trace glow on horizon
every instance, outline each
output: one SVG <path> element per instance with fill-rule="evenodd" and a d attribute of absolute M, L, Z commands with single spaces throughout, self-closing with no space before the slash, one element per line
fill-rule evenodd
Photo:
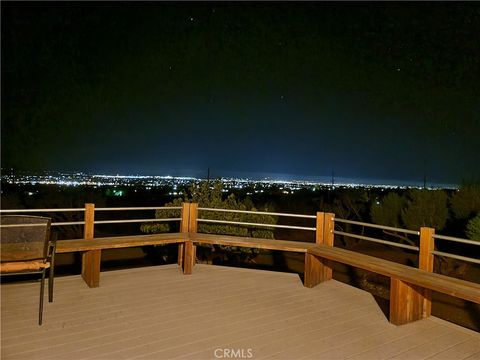
<path fill-rule="evenodd" d="M 176 177 L 170 175 L 162 176 L 157 175 L 153 176 L 143 175 L 119 175 L 99 174 L 89 175 L 84 173 L 76 172 L 71 174 L 61 173 L 55 176 L 50 174 L 46 175 L 2 175 L 2 179 L 4 179 L 11 184 L 42 184 L 51 185 L 74 186 L 86 185 L 87 186 L 115 186 L 119 185 L 132 186 L 132 182 L 136 180 L 140 180 L 142 186 L 163 186 L 157 181 L 175 181 L 188 182 L 203 181 L 207 179 L 201 178 L 180 176 Z M 266 178 L 259 180 L 243 177 L 239 178 L 231 177 L 220 177 L 220 181 L 229 186 L 233 184 L 235 188 L 243 188 L 241 184 L 245 185 L 251 183 L 275 185 L 287 184 L 291 186 L 296 186 L 298 191 L 300 187 L 309 187 L 322 186 L 334 188 L 337 187 L 368 187 L 395 188 L 423 188 L 423 186 L 409 182 L 393 181 L 396 183 L 388 183 L 386 180 L 381 183 L 369 182 L 356 182 L 351 179 L 345 178 L 337 178 L 335 183 L 324 181 L 301 180 L 301 179 L 290 180 L 272 179 Z M 457 189 L 458 187 L 451 184 L 430 184 L 426 189 Z M 121 183 L 123 179 L 127 183 Z"/>

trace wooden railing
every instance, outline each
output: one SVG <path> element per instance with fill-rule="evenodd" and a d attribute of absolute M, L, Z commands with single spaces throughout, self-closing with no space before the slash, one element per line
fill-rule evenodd
<path fill-rule="evenodd" d="M 435 250 L 435 239 L 460 242 L 475 245 L 480 244 L 471 240 L 436 235 L 433 228 L 423 227 L 416 231 L 342 219 L 335 219 L 335 214 L 319 212 L 315 215 L 311 215 L 204 208 L 199 208 L 197 203 L 183 203 L 181 207 L 153 207 L 95 208 L 94 204 L 87 203 L 84 208 L 68 209 L 53 209 L 1 210 L 0 213 L 37 213 L 69 211 L 84 211 L 84 221 L 53 223 L 54 226 L 84 225 L 83 239 L 58 241 L 57 253 L 82 251 L 82 276 L 89 287 L 98 287 L 100 283 L 101 250 L 106 249 L 170 243 L 178 243 L 178 264 L 183 267 L 184 274 L 192 274 L 196 257 L 196 245 L 205 243 L 222 245 L 239 246 L 305 253 L 304 286 L 313 287 L 322 282 L 332 279 L 333 269 L 332 262 L 338 262 L 372 271 L 391 278 L 390 301 L 390 318 L 393 323 L 402 324 L 429 316 L 431 312 L 431 291 L 439 291 L 471 301 L 480 303 L 480 285 L 433 273 L 434 256 L 444 256 L 480 264 L 479 259 L 442 252 Z M 301 231 L 315 231 L 315 243 L 217 235 L 198 234 L 198 224 L 202 222 L 273 228 L 289 228 Z M 347 236 L 361 240 L 370 241 L 398 247 L 417 252 L 419 257 L 418 269 L 338 248 L 334 246 L 334 235 Z M 95 238 L 95 224 L 106 224 L 136 222 L 164 222 L 167 221 L 180 221 L 180 232 L 172 234 L 143 235 L 103 238 Z M 201 217 L 198 212 L 224 212 L 261 214 L 282 217 L 299 217 L 315 221 L 314 227 L 229 221 Z M 335 222 L 402 232 L 420 237 L 418 246 L 404 244 L 343 231 L 335 230 Z M 102 211 L 161 210 L 180 210 L 179 218 L 110 220 L 95 221 L 95 212 Z"/>

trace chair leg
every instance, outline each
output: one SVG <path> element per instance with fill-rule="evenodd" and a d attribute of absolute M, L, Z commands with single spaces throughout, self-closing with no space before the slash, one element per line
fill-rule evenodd
<path fill-rule="evenodd" d="M 43 306 L 44 290 L 45 278 L 46 270 L 44 269 L 43 268 L 42 275 L 40 290 L 40 294 L 39 309 L 39 325 L 42 325 L 43 311 Z"/>
<path fill-rule="evenodd" d="M 49 287 L 49 302 L 53 302 L 53 294 L 54 276 L 54 261 L 52 258 L 51 266 L 49 270 L 49 283 L 48 281 Z"/>

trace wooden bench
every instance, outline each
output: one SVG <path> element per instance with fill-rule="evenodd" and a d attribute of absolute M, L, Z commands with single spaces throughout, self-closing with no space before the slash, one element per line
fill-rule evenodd
<path fill-rule="evenodd" d="M 195 263 L 196 245 L 201 244 L 209 244 L 305 253 L 304 286 L 313 287 L 332 278 L 332 262 L 338 262 L 386 276 L 391 279 L 390 292 L 390 321 L 397 325 L 405 324 L 429 316 L 431 312 L 431 291 L 436 291 L 480 304 L 480 284 L 473 283 L 403 265 L 386 260 L 327 245 L 315 243 L 230 236 L 206 234 L 201 234 L 194 232 L 184 232 L 180 233 L 100 238 L 81 240 L 65 240 L 57 242 L 57 253 L 79 252 L 100 252 L 100 250 L 175 243 L 179 243 L 179 264 L 183 265 L 184 274 L 191 274 Z M 100 270 L 99 261 L 95 262 L 98 266 L 87 266 L 84 258 L 81 267 L 87 267 L 86 271 L 91 272 L 91 278 L 99 277 Z M 98 286 L 98 280 L 93 287 Z"/>
<path fill-rule="evenodd" d="M 276 250 L 306 253 L 308 249 L 314 247 L 316 243 L 290 241 L 271 239 L 264 239 L 245 237 L 232 236 L 192 233 L 189 236 L 189 240 L 194 243 L 205 244 L 212 244 L 228 246 L 246 247 L 271 250 Z"/>
<path fill-rule="evenodd" d="M 63 253 L 98 250 L 123 248 L 165 244 L 180 243 L 185 243 L 188 239 L 187 233 L 168 233 L 166 234 L 158 234 L 134 236 L 110 237 L 89 239 L 63 240 L 57 242 L 56 253 Z"/>
<path fill-rule="evenodd" d="M 431 291 L 436 291 L 480 304 L 480 284 L 470 282 L 410 267 L 404 265 L 343 249 L 325 245 L 319 244 L 307 249 L 306 262 L 310 265 L 306 269 L 305 277 L 311 287 L 319 283 L 331 279 L 331 260 L 386 276 L 391 278 L 390 293 L 390 321 L 397 325 L 408 323 L 429 316 L 431 311 Z"/>
<path fill-rule="evenodd" d="M 306 253 L 308 249 L 314 247 L 315 243 L 292 241 L 269 239 L 264 239 L 245 237 L 218 235 L 195 233 L 189 233 L 189 240 L 186 244 L 184 263 L 184 274 L 191 274 L 195 260 L 196 244 L 212 244 L 226 246 L 231 246 L 252 248 L 270 250 L 287 251 L 291 252 Z"/>
<path fill-rule="evenodd" d="M 101 250 L 110 249 L 114 249 L 152 245 L 158 245 L 179 243 L 179 254 L 183 253 L 183 244 L 188 241 L 188 233 L 168 233 L 166 234 L 160 234 L 116 237 L 94 238 L 70 240 L 65 240 L 57 241 L 56 252 L 57 253 L 83 252 L 82 259 L 82 276 L 89 287 L 98 287 L 100 283 L 100 276 Z"/>

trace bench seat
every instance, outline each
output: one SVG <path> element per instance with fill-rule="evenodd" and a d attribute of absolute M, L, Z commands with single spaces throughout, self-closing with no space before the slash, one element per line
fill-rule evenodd
<path fill-rule="evenodd" d="M 165 234 L 158 234 L 134 236 L 111 237 L 99 238 L 88 240 L 81 239 L 75 240 L 65 240 L 57 241 L 56 253 L 63 253 L 98 250 L 122 248 L 145 246 L 150 245 L 154 245 L 178 243 L 185 243 L 188 239 L 188 234 L 184 233 L 169 233 Z"/>
<path fill-rule="evenodd" d="M 219 235 L 195 233 L 191 233 L 189 236 L 189 240 L 196 244 L 211 244 L 229 246 L 245 247 L 270 250 L 276 250 L 293 252 L 306 253 L 308 249 L 314 247 L 316 243 L 290 241 L 271 239 L 264 239 L 245 237 Z"/>
<path fill-rule="evenodd" d="M 389 277 L 398 279 L 407 283 L 460 298 L 480 304 L 480 284 L 470 282 L 435 273 L 428 272 L 423 270 L 407 266 L 390 261 L 358 253 L 344 249 L 319 244 L 308 249 L 308 253 L 319 257 L 325 259 L 338 262 L 356 267 Z"/>

